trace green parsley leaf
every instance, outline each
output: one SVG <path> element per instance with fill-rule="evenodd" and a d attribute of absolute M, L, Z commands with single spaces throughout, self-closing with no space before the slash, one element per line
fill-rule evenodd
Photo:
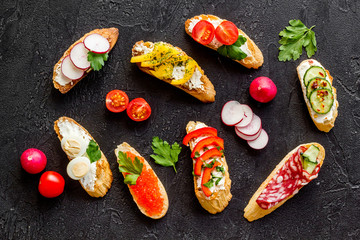
<path fill-rule="evenodd" d="M 125 176 L 124 183 L 126 184 L 135 185 L 138 177 L 139 177 L 142 171 L 143 167 L 143 164 L 136 156 L 133 162 L 130 157 L 128 157 L 126 153 L 119 151 L 118 155 L 119 171 L 125 173 L 129 173 Z"/>
<path fill-rule="evenodd" d="M 210 179 L 208 182 L 203 184 L 203 186 L 207 187 L 208 188 L 214 187 L 213 186 L 214 182 L 213 179 Z"/>
<path fill-rule="evenodd" d="M 278 57 L 279 61 L 290 61 L 291 59 L 296 60 L 302 55 L 302 49 L 304 46 L 309 58 L 314 55 L 317 50 L 315 34 L 312 30 L 315 26 L 308 28 L 299 20 L 290 20 L 289 22 L 290 26 L 287 26 L 284 30 L 279 33 L 279 36 L 282 37 L 279 41 L 281 45 L 279 48 L 280 52 Z"/>
<path fill-rule="evenodd" d="M 220 146 L 216 146 L 216 149 L 220 151 L 221 151 L 221 147 Z"/>
<path fill-rule="evenodd" d="M 239 35 L 238 39 L 234 44 L 230 45 L 223 45 L 217 49 L 218 53 L 226 57 L 228 57 L 234 60 L 241 60 L 247 57 L 247 54 L 243 52 L 240 48 L 247 40 L 244 36 L 240 35 Z"/>
<path fill-rule="evenodd" d="M 101 152 L 98 145 L 94 140 L 90 140 L 89 144 L 86 150 L 86 152 L 89 158 L 91 163 L 98 161 L 101 157 Z"/>
<path fill-rule="evenodd" d="M 177 171 L 175 165 L 175 164 L 178 160 L 178 156 L 181 151 L 181 149 L 180 145 L 176 142 L 170 146 L 167 142 L 160 139 L 159 137 L 155 136 L 154 138 L 153 136 L 152 148 L 155 154 L 149 155 L 155 160 L 155 164 L 156 163 L 163 166 L 173 166 L 173 167 L 176 173 Z"/>
<path fill-rule="evenodd" d="M 214 159 L 213 161 L 211 161 L 210 163 L 206 163 L 203 165 L 207 168 L 212 168 L 215 163 Z"/>
<path fill-rule="evenodd" d="M 194 156 L 195 158 L 199 158 L 200 156 L 199 152 L 196 151 Z"/>
<path fill-rule="evenodd" d="M 104 62 L 108 60 L 108 53 L 100 54 L 94 53 L 90 51 L 89 50 L 87 59 L 90 63 L 91 68 L 95 71 L 99 71 L 104 65 Z"/>
<path fill-rule="evenodd" d="M 217 179 L 215 183 L 215 185 L 218 185 L 222 178 L 223 177 L 217 177 Z"/>
<path fill-rule="evenodd" d="M 225 173 L 224 167 L 222 165 L 220 166 L 216 166 L 216 170 L 219 172 Z"/>

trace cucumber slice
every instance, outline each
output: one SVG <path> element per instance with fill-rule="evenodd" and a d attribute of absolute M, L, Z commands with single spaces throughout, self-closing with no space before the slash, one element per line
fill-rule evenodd
<path fill-rule="evenodd" d="M 307 98 L 309 98 L 312 91 L 321 87 L 321 88 L 328 89 L 331 91 L 332 91 L 332 89 L 331 85 L 326 79 L 322 78 L 314 78 L 310 80 L 309 81 L 307 87 Z"/>
<path fill-rule="evenodd" d="M 317 66 L 312 66 L 305 72 L 304 79 L 303 78 L 305 86 L 307 86 L 309 81 L 314 78 L 318 77 L 319 78 L 324 78 L 326 77 L 326 73 L 324 69 L 324 68 Z"/>
<path fill-rule="evenodd" d="M 307 158 L 303 158 L 303 169 L 307 171 L 310 175 L 316 167 L 318 163 L 315 163 L 311 161 Z"/>
<path fill-rule="evenodd" d="M 317 113 L 321 114 L 325 114 L 329 112 L 332 106 L 334 101 L 334 97 L 332 93 L 333 92 L 328 89 L 320 88 L 313 90 L 310 95 L 309 99 L 312 109 Z"/>
<path fill-rule="evenodd" d="M 319 148 L 314 145 L 311 145 L 302 155 L 305 160 L 305 158 L 312 162 L 317 164 L 317 158 L 320 151 Z"/>

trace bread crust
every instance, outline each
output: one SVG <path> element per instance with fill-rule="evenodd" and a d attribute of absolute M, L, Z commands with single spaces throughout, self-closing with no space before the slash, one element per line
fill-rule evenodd
<path fill-rule="evenodd" d="M 146 169 L 151 169 L 158 180 L 158 185 L 160 192 L 161 195 L 164 200 L 164 203 L 162 211 L 160 214 L 151 216 L 147 214 L 146 210 L 140 206 L 138 205 L 137 201 L 136 196 L 134 196 L 132 189 L 127 185 L 135 203 L 136 203 L 141 212 L 148 217 L 155 219 L 159 219 L 163 217 L 166 213 L 168 209 L 169 204 L 168 197 L 167 193 L 162 183 L 147 161 L 133 148 L 128 144 L 128 143 L 124 142 L 122 144 L 118 145 L 116 149 L 115 150 L 115 154 L 118 161 L 118 153 L 119 151 L 126 152 L 131 152 L 131 153 L 144 159 L 143 164 L 148 168 Z M 124 173 L 121 174 L 124 176 Z"/>
<path fill-rule="evenodd" d="M 194 176 L 194 188 L 195 194 L 200 203 L 202 207 L 210 213 L 215 214 L 223 211 L 227 206 L 232 197 L 232 195 L 230 191 L 231 187 L 231 180 L 229 176 L 228 167 L 225 157 L 224 156 L 224 161 L 222 162 L 225 170 L 225 189 L 223 190 L 219 190 L 211 195 L 210 197 L 206 197 L 204 193 L 200 190 L 197 187 L 197 183 L 196 176 Z M 186 129 L 187 133 L 191 132 L 191 131 L 195 130 L 196 125 L 201 122 L 188 121 L 190 122 L 187 124 Z M 189 145 L 192 152 L 193 148 L 191 144 Z"/>
<path fill-rule="evenodd" d="M 248 48 L 251 53 L 251 56 L 246 57 L 245 59 L 239 60 L 233 60 L 248 68 L 252 68 L 257 69 L 262 66 L 264 61 L 262 52 L 249 36 L 242 31 L 242 30 L 238 28 L 239 33 L 243 35 L 247 40 L 247 42 Z M 220 20 L 227 21 L 225 20 L 213 15 L 208 15 L 202 14 L 200 15 L 192 17 L 194 18 L 188 19 L 185 23 L 185 30 L 188 35 L 192 37 L 191 31 L 190 33 L 189 31 L 189 26 L 191 21 L 195 19 L 208 20 Z M 217 51 L 217 48 L 209 45 L 203 45 L 216 51 Z"/>
<path fill-rule="evenodd" d="M 60 91 L 63 94 L 67 93 L 70 89 L 74 87 L 80 80 L 86 77 L 89 72 L 93 69 L 90 68 L 84 72 L 84 74 L 80 79 L 74 80 L 64 86 L 60 85 L 59 83 L 55 81 L 56 76 L 57 77 L 59 70 L 59 68 L 61 72 L 61 64 L 63 59 L 69 55 L 73 47 L 77 44 L 84 41 L 83 40 L 89 35 L 95 33 L 99 34 L 106 38 L 109 41 L 110 45 L 109 53 L 117 41 L 119 33 L 118 29 L 116 28 L 105 28 L 101 29 L 97 29 L 93 30 L 90 32 L 85 34 L 85 35 L 75 42 L 65 51 L 63 55 L 60 59 L 55 65 L 53 71 L 53 81 L 54 87 Z"/>
<path fill-rule="evenodd" d="M 307 103 L 305 100 L 309 113 L 309 114 L 313 121 L 316 126 L 320 131 L 329 132 L 334 126 L 335 121 L 338 115 L 338 108 L 339 104 L 337 100 L 337 95 L 336 88 L 332 86 L 333 93 L 334 97 L 334 103 L 332 104 L 336 104 L 335 112 L 334 110 L 333 112 L 333 116 L 331 120 L 327 120 L 322 123 L 316 122 L 314 117 L 312 116 L 311 111 L 312 111 L 310 103 Z M 312 59 L 308 59 L 303 61 L 298 65 L 297 70 L 297 72 L 300 83 L 301 85 L 301 78 L 299 69 L 301 65 L 307 62 L 312 61 L 314 60 Z M 331 85 L 332 85 L 333 79 L 333 78 L 328 70 L 324 68 L 326 72 L 329 77 Z M 308 98 L 306 96 L 306 92 L 303 92 L 304 98 L 304 99 Z"/>
<path fill-rule="evenodd" d="M 214 102 L 215 100 L 216 91 L 214 90 L 214 86 L 208 78 L 204 73 L 204 72 L 199 65 L 199 70 L 202 74 L 201 79 L 204 85 L 204 90 L 198 89 L 194 89 L 190 90 L 185 87 L 181 84 L 182 85 L 172 85 L 182 90 L 203 102 L 206 103 Z M 145 42 L 141 40 L 135 43 L 132 49 L 132 56 L 139 56 L 135 50 L 135 46 L 139 44 L 143 44 L 148 47 L 152 45 L 154 43 L 150 42 Z M 149 71 L 153 69 L 147 67 L 141 67 L 141 63 L 136 63 L 140 70 L 152 76 L 155 76 Z M 172 79 L 159 79 L 167 83 L 171 84 Z M 176 49 L 182 53 L 182 55 L 188 55 L 178 47 L 175 47 Z M 172 47 L 174 47 L 170 43 L 165 43 Z"/>
<path fill-rule="evenodd" d="M 97 178 L 95 182 L 94 191 L 87 190 L 82 184 L 79 179 L 79 182 L 85 191 L 92 197 L 101 197 L 105 196 L 108 190 L 110 189 L 113 179 L 112 173 L 110 169 L 110 166 L 105 156 L 101 150 L 101 157 L 96 163 L 96 178 Z M 87 130 L 74 120 L 71 118 L 63 116 L 54 122 L 54 129 L 57 134 L 59 140 L 61 141 L 63 137 L 60 133 L 60 130 L 58 126 L 58 122 L 60 121 L 64 121 L 66 120 L 75 124 L 85 131 L 90 137 L 92 139 L 95 141 L 94 139 Z M 71 157 L 67 156 L 69 160 L 70 161 L 71 161 Z"/>
<path fill-rule="evenodd" d="M 320 149 L 320 151 L 317 159 L 319 162 L 321 167 L 325 158 L 325 150 L 323 146 L 315 142 L 310 143 L 301 144 L 288 153 L 282 160 L 275 168 L 267 178 L 260 186 L 251 198 L 248 204 L 244 210 L 244 217 L 250 222 L 258 219 L 263 217 L 268 214 L 269 214 L 278 208 L 285 203 L 288 199 L 292 198 L 295 194 L 291 195 L 277 204 L 273 207 L 269 209 L 263 209 L 257 204 L 256 200 L 277 172 L 285 163 L 291 156 L 293 154 L 302 146 L 309 147 L 312 145 L 314 145 Z M 300 190 L 302 187 L 298 189 Z"/>

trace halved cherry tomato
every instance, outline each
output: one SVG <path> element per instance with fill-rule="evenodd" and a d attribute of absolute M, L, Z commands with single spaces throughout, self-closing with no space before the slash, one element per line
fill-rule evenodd
<path fill-rule="evenodd" d="M 207 134 L 215 136 L 217 136 L 217 130 L 215 128 L 209 127 L 205 127 L 192 131 L 185 136 L 183 140 L 183 144 L 187 146 L 189 141 L 193 138 L 196 138 L 200 136 L 200 135 Z"/>
<path fill-rule="evenodd" d="M 124 111 L 127 107 L 129 103 L 129 99 L 126 93 L 120 90 L 113 90 L 109 92 L 106 97 L 106 106 L 109 111 L 117 113 L 120 112 Z"/>
<path fill-rule="evenodd" d="M 193 39 L 201 44 L 206 45 L 210 43 L 213 39 L 214 38 L 215 30 L 214 26 L 209 22 L 205 20 L 201 20 L 195 25 L 192 31 L 192 35 Z"/>
<path fill-rule="evenodd" d="M 132 120 L 137 121 L 143 121 L 149 118 L 151 114 L 151 108 L 149 104 L 142 98 L 134 98 L 129 104 L 127 110 L 127 114 Z"/>
<path fill-rule="evenodd" d="M 46 171 L 41 175 L 39 183 L 38 189 L 41 195 L 47 198 L 53 198 L 58 196 L 62 193 L 64 189 L 65 181 L 63 177 L 58 173 L 53 171 Z"/>
<path fill-rule="evenodd" d="M 239 35 L 238 29 L 235 25 L 235 24 L 229 21 L 224 21 L 216 28 L 215 32 L 215 36 L 219 42 L 220 42 L 225 45 L 231 45 L 235 43 L 238 39 Z"/>
<path fill-rule="evenodd" d="M 208 182 L 211 178 L 211 173 L 214 169 L 217 166 L 222 165 L 217 161 L 216 160 L 212 168 L 205 168 L 202 179 L 201 184 L 202 190 L 205 195 L 206 196 L 208 197 L 212 195 L 212 193 L 208 187 L 204 186 L 204 184 Z"/>

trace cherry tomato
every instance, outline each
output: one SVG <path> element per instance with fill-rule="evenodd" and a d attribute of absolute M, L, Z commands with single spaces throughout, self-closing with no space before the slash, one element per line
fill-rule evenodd
<path fill-rule="evenodd" d="M 127 114 L 132 120 L 137 121 L 143 121 L 149 118 L 151 114 L 151 109 L 149 104 L 142 98 L 134 98 L 129 104 L 127 110 Z"/>
<path fill-rule="evenodd" d="M 225 45 L 231 45 L 235 43 L 238 39 L 239 36 L 238 29 L 235 25 L 235 24 L 229 21 L 224 21 L 216 28 L 215 32 L 215 36 L 219 42 L 220 42 Z"/>
<path fill-rule="evenodd" d="M 206 45 L 210 43 L 213 39 L 214 38 L 215 30 L 214 26 L 209 22 L 205 20 L 201 20 L 195 25 L 192 31 L 192 38 L 201 44 Z"/>
<path fill-rule="evenodd" d="M 41 175 L 39 183 L 38 189 L 41 195 L 47 198 L 53 198 L 58 196 L 63 193 L 65 182 L 64 178 L 58 173 L 53 171 L 46 171 Z"/>
<path fill-rule="evenodd" d="M 124 111 L 127 107 L 129 103 L 129 99 L 126 93 L 120 90 L 113 90 L 109 92 L 106 97 L 106 106 L 109 111 L 117 113 L 120 112 Z"/>

